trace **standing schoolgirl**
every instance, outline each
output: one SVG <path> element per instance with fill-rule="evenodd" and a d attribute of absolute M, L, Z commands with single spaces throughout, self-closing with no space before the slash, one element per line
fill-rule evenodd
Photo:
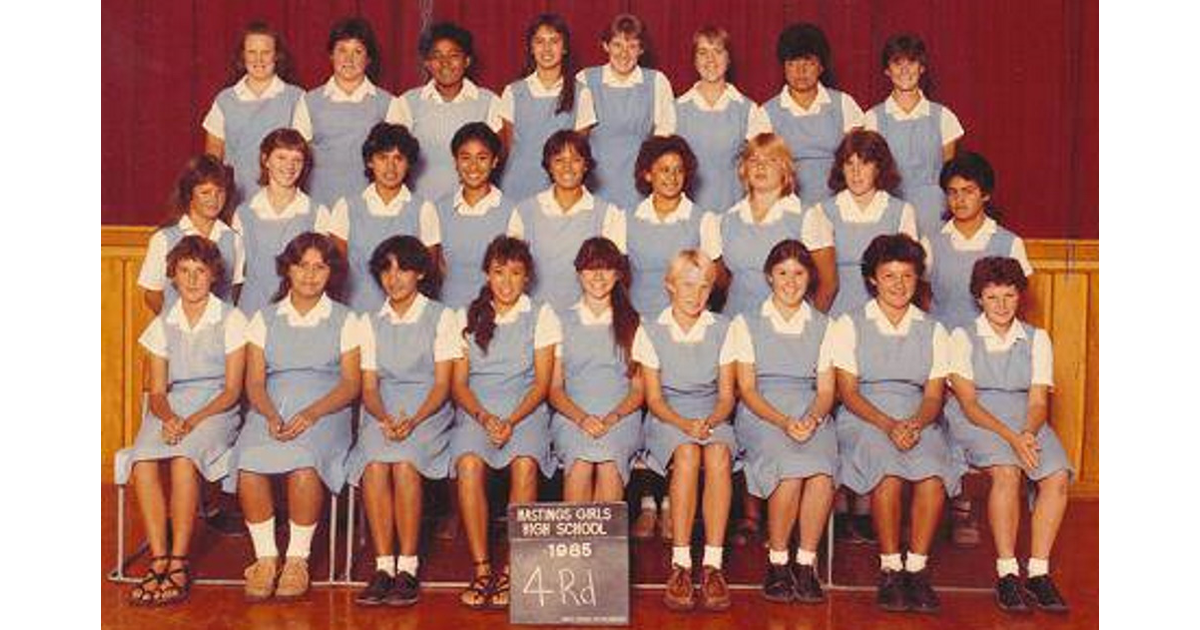
<path fill-rule="evenodd" d="M 893 89 L 888 99 L 870 109 L 864 117 L 864 128 L 879 131 L 887 141 L 894 156 L 902 179 L 899 195 L 912 204 L 917 212 L 918 231 L 923 235 L 933 235 L 940 226 L 945 199 L 938 185 L 942 164 L 954 156 L 957 142 L 965 133 L 955 113 L 942 104 L 929 101 L 921 88 L 928 87 L 929 60 L 924 42 L 916 35 L 906 33 L 893 36 L 886 42 L 881 57 L 882 70 L 891 82 Z"/>
<path fill-rule="evenodd" d="M 862 255 L 869 244 L 877 235 L 903 233 L 918 241 L 915 212 L 912 206 L 895 195 L 900 179 L 886 142 L 878 133 L 856 129 L 847 134 L 838 148 L 828 184 L 834 195 L 818 204 L 833 225 L 839 282 L 838 291 L 829 312 L 834 317 L 856 310 L 871 298 L 861 272 Z"/>
<path fill-rule="evenodd" d="M 317 202 L 331 207 L 338 199 L 359 193 L 367 182 L 362 175 L 359 151 L 371 128 L 380 121 L 396 122 L 396 113 L 388 113 L 394 96 L 374 84 L 381 70 L 380 53 L 371 25 L 363 18 L 345 18 L 334 25 L 328 37 L 327 48 L 333 72 L 326 84 L 308 91 L 298 102 L 292 125 L 311 143 L 314 156 L 309 192 Z"/>
<path fill-rule="evenodd" d="M 630 296 L 639 313 L 659 313 L 668 305 L 669 299 L 662 280 L 669 265 L 680 250 L 699 248 L 714 260 L 720 257 L 720 219 L 718 215 L 693 202 L 687 193 L 696 178 L 698 160 L 685 139 L 678 135 L 649 137 L 642 145 L 636 162 L 635 175 L 638 192 L 645 196 L 628 219 L 627 230 L 629 257 L 633 275 Z"/>
<path fill-rule="evenodd" d="M 219 92 L 202 123 L 205 134 L 205 152 L 220 159 L 233 168 L 236 195 L 231 195 L 235 204 L 242 204 L 258 189 L 260 143 L 264 137 L 273 130 L 291 125 L 297 104 L 305 91 L 291 83 L 291 58 L 279 33 L 264 22 L 254 20 L 242 32 L 234 59 L 235 82 Z"/>
<path fill-rule="evenodd" d="M 551 187 L 519 203 L 509 222 L 508 234 L 527 241 L 540 270 L 538 282 L 534 286 L 533 297 L 563 312 L 579 300 L 580 288 L 572 273 L 572 262 L 583 241 L 592 236 L 603 236 L 613 241 L 622 252 L 626 252 L 626 218 L 623 210 L 588 190 L 584 182 L 595 166 L 588 139 L 580 133 L 572 130 L 561 130 L 551 135 L 543 149 L 542 165 L 553 181 Z"/>
<path fill-rule="evenodd" d="M 725 80 L 730 63 L 729 32 L 718 26 L 706 26 L 696 31 L 692 38 L 694 63 L 699 79 L 691 88 L 676 100 L 677 134 L 685 138 L 695 152 L 697 161 L 696 181 L 690 182 L 692 195 L 701 208 L 721 212 L 730 207 L 741 197 L 742 191 L 737 175 L 737 160 L 743 142 L 762 132 L 770 131 L 770 122 L 762 108 Z"/>
<path fill-rule="evenodd" d="M 1025 246 L 1021 238 L 998 224 L 992 215 L 995 174 L 987 160 L 978 153 L 965 152 L 949 160 L 942 168 L 939 180 L 946 197 L 949 219 L 938 231 L 923 236 L 928 240 L 929 258 L 929 277 L 932 293 L 931 314 L 949 329 L 969 326 L 978 314 L 975 298 L 970 293 L 970 278 L 975 262 L 990 255 L 1016 259 L 1027 277 L 1035 271 L 1027 257 Z"/>
<path fill-rule="evenodd" d="M 245 248 L 245 280 L 239 293 L 238 304 L 243 311 L 253 314 L 269 303 L 278 286 L 275 259 L 289 242 L 303 232 L 312 231 L 323 233 L 328 231 L 331 217 L 328 209 L 305 194 L 302 188 L 312 165 L 311 150 L 301 134 L 294 129 L 280 128 L 272 131 L 263 138 L 259 151 L 257 185 L 262 186 L 235 210 L 232 222 L 233 229 L 242 237 Z"/>
<path fill-rule="evenodd" d="M 594 177 L 594 190 L 623 208 L 632 208 L 640 199 L 630 178 L 638 150 L 645 138 L 650 135 L 668 135 L 675 132 L 676 122 L 673 91 L 668 78 L 661 72 L 639 66 L 638 61 L 644 51 L 645 33 L 642 21 L 632 14 L 620 14 L 615 17 L 602 34 L 602 46 L 609 61 L 605 65 L 586 68 L 578 73 L 577 78 L 588 91 L 581 93 L 576 129 L 588 129 L 597 160 Z"/>
<path fill-rule="evenodd" d="M 931 586 L 926 562 L 947 495 L 958 495 L 962 467 L 953 457 L 940 418 L 945 377 L 948 371 L 948 338 L 946 330 L 912 303 L 924 268 L 924 249 L 905 233 L 876 236 L 863 254 L 862 273 L 872 297 L 865 305 L 841 316 L 831 328 L 831 343 L 841 405 L 836 417 L 839 452 L 839 480 L 856 493 L 871 495 L 871 511 L 879 541 L 881 570 L 876 603 L 886 611 L 936 612 L 941 605 Z M 906 483 L 911 486 L 911 529 L 907 557 L 901 562 L 902 494 Z"/>
<path fill-rule="evenodd" d="M 131 480 L 141 513 L 151 555 L 149 571 L 130 593 L 130 604 L 144 606 L 180 603 L 188 598 L 192 581 L 188 556 L 201 489 L 200 477 L 213 482 L 226 475 L 229 449 L 234 440 L 239 419 L 236 406 L 242 390 L 245 365 L 244 336 L 246 321 L 242 312 L 211 294 L 211 287 L 220 282 L 224 267 L 218 247 L 198 234 L 182 237 L 167 255 L 167 274 L 180 296 L 167 311 L 154 319 L 138 340 L 149 354 L 149 407 L 133 445 L 116 453 L 114 478 L 119 485 Z M 170 503 L 163 496 L 164 484 L 160 476 L 160 462 L 169 466 Z"/>
<path fill-rule="evenodd" d="M 562 341 L 556 348 L 549 400 L 554 409 L 551 426 L 554 449 L 565 471 L 564 498 L 566 502 L 621 502 L 630 475 L 632 461 L 642 446 L 641 406 L 644 400 L 642 381 L 636 370 L 632 355 L 633 340 L 640 325 L 640 318 L 630 301 L 627 286 L 629 272 L 627 260 L 612 242 L 602 237 L 592 237 L 584 242 L 574 261 L 582 291 L 582 299 L 561 316 Z"/>
<path fill-rule="evenodd" d="M 422 196 L 411 192 L 406 182 L 420 155 L 419 143 L 404 126 L 380 121 L 372 128 L 361 148 L 361 164 L 370 183 L 365 188 L 338 200 L 333 209 L 328 231 L 348 259 L 349 271 L 346 302 L 357 312 L 371 312 L 384 298 L 384 293 L 373 279 L 369 269 L 371 256 L 378 244 L 390 236 L 400 234 L 415 234 L 431 251 L 436 260 L 440 258 L 441 229 L 436 207 Z"/>
<path fill-rule="evenodd" d="M 502 149 L 501 138 L 483 122 L 473 122 L 462 126 L 454 135 L 451 145 L 460 184 L 455 192 L 440 199 L 436 204 L 440 223 L 443 229 L 441 249 L 445 261 L 446 275 L 441 286 L 441 302 L 452 308 L 464 308 L 474 299 L 481 281 L 479 264 L 487 247 L 496 236 L 505 234 L 512 216 L 514 200 L 493 183 Z"/>
<path fill-rule="evenodd" d="M 152 312 L 159 315 L 165 307 L 170 307 L 178 296 L 166 273 L 168 252 L 184 237 L 190 235 L 200 235 L 215 243 L 220 251 L 223 265 L 230 277 L 218 279 L 211 290 L 218 298 L 231 302 L 236 298 L 237 287 L 243 283 L 244 254 L 242 237 L 224 221 L 227 204 L 227 195 L 232 185 L 228 168 L 213 156 L 205 154 L 190 159 L 177 179 L 170 203 L 179 217 L 158 230 L 151 236 L 139 274 L 137 284 L 144 290 L 143 299 Z"/>
<path fill-rule="evenodd" d="M 547 188 L 550 182 L 541 165 L 541 152 L 547 138 L 556 131 L 575 128 L 579 86 L 575 78 L 570 46 L 570 32 L 564 19 L 556 14 L 541 14 L 530 24 L 525 34 L 526 60 L 521 79 L 508 84 L 499 98 L 498 113 L 502 122 L 501 136 L 507 148 L 501 186 L 511 198 L 519 201 Z"/>
<path fill-rule="evenodd" d="M 1013 258 L 985 257 L 974 264 L 969 287 L 982 312 L 973 322 L 954 330 L 951 339 L 950 379 L 954 396 L 945 406 L 951 437 L 970 465 L 988 470 L 991 480 L 988 514 L 997 554 L 996 602 L 1003 611 L 1026 612 L 1031 605 L 1052 612 L 1066 612 L 1068 607 L 1049 576 L 1049 557 L 1068 503 L 1068 483 L 1073 472 L 1059 438 L 1047 423 L 1049 412 L 1049 391 L 1053 386 L 1053 359 L 1051 342 L 1046 332 L 1019 320 L 1017 314 L 1027 281 L 1023 267 Z M 1020 515 L 1020 488 L 1025 477 L 1036 484 L 1036 499 L 1033 504 L 1028 579 L 1022 585 L 1015 553 Z"/>
<path fill-rule="evenodd" d="M 466 75 L 474 59 L 473 38 L 470 32 L 453 23 L 445 22 L 432 25 L 419 39 L 418 50 L 430 80 L 423 86 L 410 89 L 396 99 L 388 120 L 407 126 L 425 149 L 423 163 L 413 163 L 414 176 L 413 189 L 426 198 L 435 200 L 453 192 L 458 181 L 454 157 L 449 149 L 452 137 L 461 126 L 469 122 L 483 121 L 496 132 L 501 129 L 501 123 L 498 111 L 499 102 L 494 93 L 473 83 Z"/>
<path fill-rule="evenodd" d="M 822 30 L 812 23 L 798 23 L 788 27 L 779 35 L 776 51 L 777 59 L 783 67 L 785 84 L 781 93 L 763 105 L 773 131 L 784 139 L 795 161 L 795 169 L 798 174 L 797 192 L 806 207 L 831 195 L 827 183 L 835 152 L 846 132 L 863 124 L 863 111 L 850 95 L 835 89 L 830 46 Z"/>
<path fill-rule="evenodd" d="M 345 263 L 330 237 L 306 231 L 291 241 L 277 259 L 281 283 L 274 302 L 255 313 L 245 331 L 248 344 L 246 390 L 251 406 L 232 452 L 230 472 L 224 483 L 226 491 L 236 491 L 247 523 L 256 560 L 245 571 L 245 597 L 251 601 L 298 598 L 306 594 L 310 584 L 308 564 L 312 540 L 323 505 L 326 490 L 339 492 L 345 479 L 345 461 L 351 442 L 351 403 L 358 396 L 361 382 L 358 320 L 349 309 L 330 297 L 337 296 L 346 273 Z M 285 475 L 289 521 L 289 542 L 282 568 L 276 544 L 272 475 Z"/>
<path fill-rule="evenodd" d="M 817 267 L 818 283 L 813 303 L 818 310 L 827 311 L 838 288 L 832 224 L 819 207 L 803 208 L 800 198 L 795 195 L 796 175 L 791 153 L 779 134 L 765 133 L 753 137 L 744 147 L 738 159 L 738 175 L 747 194 L 720 218 L 721 260 L 733 276 L 724 312 L 732 314 L 756 311 L 770 291 L 759 279 L 766 256 L 775 243 L 787 238 L 799 239 L 810 252 Z"/>
<path fill-rule="evenodd" d="M 730 594 L 722 569 L 725 532 L 731 502 L 733 458 L 738 451 L 731 419 L 735 403 L 735 356 L 727 334 L 730 320 L 707 310 L 706 305 L 718 271 L 714 262 L 698 250 L 683 250 L 673 259 L 664 278 L 671 305 L 649 320 L 645 320 L 634 341 L 634 359 L 641 365 L 648 411 L 645 426 L 646 462 L 653 471 L 664 476 L 670 468 L 670 507 L 673 530 L 672 568 L 666 583 L 664 602 L 671 610 L 688 610 L 696 606 L 692 575 L 691 536 L 696 510 L 700 470 L 704 470 L 703 522 L 705 543 L 700 588 L 700 605 L 707 610 L 724 610 L 730 606 Z"/>
<path fill-rule="evenodd" d="M 387 295 L 380 309 L 362 314 L 361 343 L 364 412 L 360 414 L 357 441 L 347 461 L 350 482 L 361 485 L 376 558 L 376 569 L 365 589 L 354 598 L 359 605 L 407 606 L 416 603 L 419 594 L 418 567 L 423 480 L 446 478 L 450 467 L 449 433 L 453 412 L 449 400 L 452 361 L 461 357 L 458 320 L 454 312 L 427 296 L 436 285 L 437 270 L 427 248 L 413 235 L 395 235 L 385 240 L 374 250 L 370 262 L 371 275 Z M 394 555 L 393 537 L 399 538 L 399 556 Z"/>
<path fill-rule="evenodd" d="M 762 302 L 759 311 L 739 314 L 729 328 L 737 354 L 737 382 L 741 400 L 735 424 L 738 445 L 743 449 L 746 480 L 749 494 L 768 500 L 768 567 L 763 586 L 764 596 L 770 601 L 813 603 L 825 600 L 815 569 L 816 553 L 832 503 L 837 465 L 837 440 L 829 415 L 834 403 L 835 385 L 827 333 L 829 319 L 806 302 L 816 288 L 816 268 L 809 253 L 797 239 L 779 241 L 768 254 L 763 270 L 772 295 Z M 793 528 L 797 529 L 800 538 L 793 571 L 788 568 L 789 549 Z"/>
<path fill-rule="evenodd" d="M 474 567 L 473 579 L 459 598 L 464 605 L 476 609 L 507 607 L 509 600 L 509 574 L 507 564 L 498 570 L 491 564 L 488 548 L 488 502 L 486 493 L 488 469 L 510 468 L 509 504 L 537 501 L 538 474 L 551 475 L 549 412 L 545 404 L 553 370 L 555 345 L 563 339 L 558 319 L 550 306 L 530 299 L 523 291 L 534 276 L 534 263 L 528 246 L 522 240 L 502 235 L 491 242 L 481 265 L 487 277 L 475 301 L 458 316 L 463 328 L 463 357 L 454 361 L 452 392 L 456 407 L 451 443 L 452 475 L 458 478 L 459 509 Z"/>

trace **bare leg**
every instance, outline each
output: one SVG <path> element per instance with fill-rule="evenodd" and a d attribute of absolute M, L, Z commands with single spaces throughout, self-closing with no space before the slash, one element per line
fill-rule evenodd
<path fill-rule="evenodd" d="M 988 496 L 988 517 L 994 540 L 997 558 L 1015 558 L 1015 549 L 1020 517 L 1019 492 L 1023 474 L 1017 466 L 994 466 L 989 469 L 992 484 Z"/>
<path fill-rule="evenodd" d="M 418 551 L 422 510 L 423 476 L 409 463 L 403 462 L 392 465 L 395 495 L 394 501 L 396 530 L 400 543 L 400 556 L 416 556 Z"/>
<path fill-rule="evenodd" d="M 274 516 L 271 481 L 268 476 L 242 470 L 238 474 L 238 499 L 247 522 L 254 524 L 264 522 Z"/>
<path fill-rule="evenodd" d="M 172 488 L 170 502 L 172 537 L 172 555 L 182 558 L 187 557 L 194 528 L 200 494 L 200 482 L 198 472 L 192 461 L 184 457 L 178 457 L 170 460 L 171 480 Z"/>
<path fill-rule="evenodd" d="M 397 510 L 393 503 L 389 464 L 378 462 L 371 462 L 365 468 L 361 482 L 363 493 L 364 506 L 376 556 L 392 556 L 394 550 L 393 541 L 394 515 Z"/>
<path fill-rule="evenodd" d="M 459 459 L 457 465 L 457 482 L 459 514 L 467 536 L 469 552 L 474 563 L 476 576 L 487 575 L 490 571 L 488 560 L 488 503 L 486 492 L 487 465 L 476 455 L 466 454 Z"/>
<path fill-rule="evenodd" d="M 913 484 L 911 512 L 911 531 L 910 550 L 916 554 L 928 555 L 944 506 L 946 498 L 944 486 L 941 479 L 937 477 L 929 477 Z"/>
<path fill-rule="evenodd" d="M 537 501 L 538 479 L 538 466 L 536 460 L 531 457 L 520 456 L 514 458 L 510 466 L 511 483 L 510 488 L 510 503 L 530 503 Z"/>
<path fill-rule="evenodd" d="M 832 478 L 822 474 L 810 477 L 803 482 L 799 504 L 798 526 L 800 534 L 799 547 L 806 551 L 815 552 L 824 533 L 832 505 L 834 492 Z"/>
<path fill-rule="evenodd" d="M 885 476 L 871 492 L 871 511 L 879 542 L 880 555 L 890 555 L 900 553 L 900 538 L 902 481 L 899 477 Z"/>
<path fill-rule="evenodd" d="M 289 515 L 289 520 L 301 526 L 310 526 L 316 524 L 320 516 L 325 493 L 325 486 L 314 468 L 305 468 L 293 471 L 287 474 L 287 495 Z"/>
<path fill-rule="evenodd" d="M 801 491 L 803 481 L 799 479 L 784 479 L 770 495 L 768 501 L 768 530 L 769 548 L 773 551 L 787 551 L 793 525 L 796 521 L 799 510 Z"/>
<path fill-rule="evenodd" d="M 672 538 L 675 546 L 687 546 L 690 540 L 695 516 L 699 478 L 701 447 L 695 444 L 682 444 L 674 452 L 672 458 L 669 489 L 670 509 L 672 520 Z"/>
<path fill-rule="evenodd" d="M 612 462 L 605 462 L 595 466 L 595 478 L 593 500 L 600 502 L 621 502 L 624 497 L 624 485 L 616 464 Z"/>
<path fill-rule="evenodd" d="M 1038 495 L 1036 499 L 1032 516 L 1031 557 L 1048 559 L 1064 516 L 1068 501 L 1068 475 L 1066 471 L 1059 471 L 1038 482 Z"/>
<path fill-rule="evenodd" d="M 723 546 L 732 499 L 732 464 L 730 449 L 723 444 L 710 444 L 703 448 L 705 487 L 703 499 L 703 512 L 706 546 Z"/>
<path fill-rule="evenodd" d="M 167 526 L 166 501 L 163 490 L 158 461 L 140 461 L 133 464 L 131 476 L 134 493 L 138 503 L 152 557 L 167 556 Z"/>
<path fill-rule="evenodd" d="M 590 502 L 592 498 L 594 464 L 577 458 L 568 468 L 565 474 L 564 485 L 564 502 L 569 503 L 579 503 Z"/>

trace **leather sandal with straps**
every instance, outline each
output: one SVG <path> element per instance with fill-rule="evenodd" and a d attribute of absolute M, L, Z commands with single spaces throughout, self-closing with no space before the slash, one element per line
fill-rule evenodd
<path fill-rule="evenodd" d="M 493 572 L 492 579 L 491 607 L 498 610 L 503 610 L 508 608 L 510 599 L 510 580 L 508 566 L 502 572 Z"/>
<path fill-rule="evenodd" d="M 165 568 L 161 571 L 154 569 L 155 565 L 164 562 L 169 562 L 169 556 L 156 556 L 151 558 L 146 573 L 138 584 L 130 591 L 129 600 L 131 605 L 144 607 L 157 605 L 159 598 L 159 592 L 166 577 Z M 148 587 L 154 586 L 153 591 Z"/>
<path fill-rule="evenodd" d="M 483 574 L 477 574 L 460 594 L 460 602 L 465 606 L 474 610 L 485 610 L 491 608 L 494 591 L 495 576 L 490 570 Z M 490 560 L 474 561 L 474 567 L 490 566 Z"/>
<path fill-rule="evenodd" d="M 162 606 L 183 603 L 189 598 L 192 581 L 189 561 L 186 556 L 167 556 L 168 564 L 168 570 L 162 574 L 162 579 L 158 588 L 158 597 L 155 604 Z M 171 564 L 179 561 L 179 566 L 170 569 Z M 175 580 L 176 575 L 182 575 L 182 582 Z"/>

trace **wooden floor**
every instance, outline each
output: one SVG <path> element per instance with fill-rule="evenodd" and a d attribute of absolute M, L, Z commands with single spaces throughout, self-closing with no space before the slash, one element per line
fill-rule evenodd
<path fill-rule="evenodd" d="M 990 593 L 959 592 L 950 587 L 942 590 L 942 613 L 931 616 L 877 611 L 872 585 L 877 564 L 874 547 L 839 543 L 835 548 L 834 583 L 868 588 L 857 590 L 830 589 L 828 602 L 817 606 L 780 605 L 763 601 L 757 588 L 762 573 L 763 552 L 749 547 L 730 552 L 726 565 L 731 581 L 753 587 L 735 591 L 732 610 L 724 613 L 671 613 L 661 605 L 661 591 L 637 589 L 632 596 L 633 628 L 676 628 L 798 630 L 886 628 L 890 630 L 982 629 L 1043 630 L 1098 627 L 1098 501 L 1072 501 L 1053 560 L 1054 577 L 1073 611 L 1065 617 L 1038 613 L 1022 617 L 1003 614 L 995 607 Z M 162 609 L 133 608 L 125 602 L 129 585 L 113 583 L 104 577 L 113 568 L 116 554 L 116 491 L 112 485 L 102 485 L 102 628 L 156 630 L 171 627 L 289 630 L 309 628 L 422 630 L 486 624 L 489 630 L 508 627 L 507 613 L 473 613 L 457 604 L 457 589 L 423 589 L 421 603 L 410 610 L 364 609 L 353 605 L 354 586 L 315 587 L 307 601 L 288 604 L 245 605 L 240 586 L 197 586 L 188 604 Z M 995 572 L 987 535 L 980 549 L 961 551 L 941 543 L 933 552 L 934 583 L 941 586 L 988 587 Z M 198 527 L 195 560 L 198 574 L 212 578 L 237 578 L 250 555 L 248 539 L 219 537 L 202 526 Z M 467 566 L 464 542 L 426 544 L 421 571 L 424 581 L 461 580 Z M 632 567 L 635 581 L 658 584 L 665 572 L 667 549 L 657 540 L 637 544 Z M 318 577 L 328 575 L 327 532 L 321 527 L 314 543 L 313 574 Z M 364 580 L 370 569 L 363 560 L 370 553 L 357 553 L 352 577 Z M 135 506 L 131 500 L 126 515 L 132 527 L 126 541 L 138 538 Z M 133 563 L 129 572 L 139 576 L 145 564 Z M 338 572 L 345 570 L 339 546 Z M 1024 531 L 1020 543 L 1026 549 L 1028 535 Z"/>

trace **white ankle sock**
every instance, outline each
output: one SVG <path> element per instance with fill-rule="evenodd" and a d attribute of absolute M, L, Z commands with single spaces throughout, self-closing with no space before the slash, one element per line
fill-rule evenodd
<path fill-rule="evenodd" d="M 417 556 L 406 556 L 402 555 L 397 557 L 396 566 L 397 573 L 404 572 L 415 577 L 417 575 L 417 571 L 419 564 L 419 560 Z"/>
<path fill-rule="evenodd" d="M 669 512 L 670 506 L 670 501 L 669 496 L 664 496 L 660 504 L 660 510 L 665 513 Z"/>
<path fill-rule="evenodd" d="M 996 562 L 996 566 L 998 577 L 1004 577 L 1008 575 L 1019 575 L 1019 566 L 1016 558 L 999 558 Z"/>
<path fill-rule="evenodd" d="M 692 560 L 690 547 L 684 546 L 674 546 L 672 549 L 672 563 L 681 567 L 690 569 L 692 566 Z"/>
<path fill-rule="evenodd" d="M 1028 577 L 1036 577 L 1048 574 L 1049 570 L 1049 564 L 1048 559 L 1040 559 L 1031 557 L 1028 562 L 1027 567 L 1028 573 Z"/>
<path fill-rule="evenodd" d="M 303 526 L 289 520 L 289 541 L 286 555 L 289 557 L 296 557 L 306 559 L 310 556 L 312 539 L 316 528 L 316 524 L 307 526 Z"/>
<path fill-rule="evenodd" d="M 768 556 L 770 564 L 779 566 L 786 565 L 789 559 L 789 555 L 788 550 L 777 551 L 773 549 L 769 549 Z"/>
<path fill-rule="evenodd" d="M 916 573 L 921 571 L 926 567 L 928 556 L 914 553 L 910 551 L 906 556 L 905 565 L 905 570 L 910 573 Z"/>
<path fill-rule="evenodd" d="M 275 537 L 275 520 L 273 516 L 272 517 L 259 523 L 254 523 L 246 522 L 252 541 L 256 558 L 275 557 L 279 556 L 276 544 Z"/>
<path fill-rule="evenodd" d="M 796 564 L 806 566 L 811 566 L 815 564 L 816 552 L 806 550 L 798 548 L 796 552 L 795 560 Z"/>
<path fill-rule="evenodd" d="M 720 570 L 722 567 L 723 547 L 719 546 L 713 546 L 705 545 L 702 565 L 713 567 Z"/>
<path fill-rule="evenodd" d="M 395 556 L 387 555 L 389 556 L 376 556 L 376 567 L 377 571 L 382 571 L 386 573 L 390 576 L 395 576 L 396 566 Z"/>
<path fill-rule="evenodd" d="M 655 510 L 657 507 L 654 497 L 650 495 L 647 495 L 642 497 L 640 506 L 642 510 Z"/>
<path fill-rule="evenodd" d="M 894 554 L 880 554 L 880 562 L 881 570 L 886 571 L 899 571 L 903 570 L 903 566 L 901 554 L 898 553 Z"/>

